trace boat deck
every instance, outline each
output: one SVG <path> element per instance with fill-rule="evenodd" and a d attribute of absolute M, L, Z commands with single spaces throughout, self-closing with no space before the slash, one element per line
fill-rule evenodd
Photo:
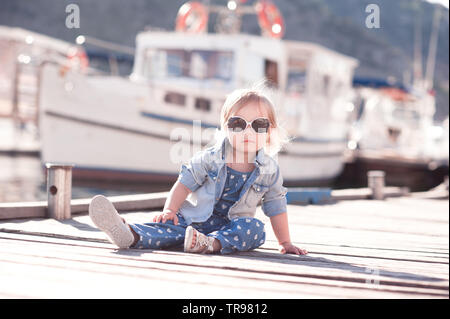
<path fill-rule="evenodd" d="M 449 203 L 447 199 L 408 196 L 387 199 L 383 201 L 365 200 L 340 201 L 333 204 L 300 206 L 288 205 L 291 236 L 294 243 L 310 252 L 307 256 L 284 255 L 277 253 L 277 244 L 268 219 L 258 206 L 257 217 L 266 223 L 267 242 L 258 250 L 230 255 L 201 255 L 185 253 L 179 249 L 164 251 L 131 249 L 118 250 L 108 242 L 105 235 L 96 229 L 87 215 L 79 215 L 65 221 L 40 218 L 3 220 L 0 224 L 0 298 L 265 298 L 449 298 Z M 132 212 L 121 215 L 131 222 L 149 222 L 152 212 Z"/>

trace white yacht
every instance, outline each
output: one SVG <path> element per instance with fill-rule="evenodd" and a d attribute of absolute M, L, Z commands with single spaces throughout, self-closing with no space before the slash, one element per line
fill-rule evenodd
<path fill-rule="evenodd" d="M 74 164 L 73 178 L 128 182 L 172 182 L 178 175 L 181 163 L 189 159 L 195 152 L 211 143 L 215 129 L 219 127 L 220 110 L 228 93 L 235 89 L 244 87 L 263 78 L 269 79 L 274 89 L 274 99 L 281 121 L 295 139 L 277 157 L 286 185 L 318 185 L 330 182 L 342 171 L 349 132 L 353 72 L 358 63 L 354 58 L 343 55 L 319 45 L 307 42 L 287 41 L 267 33 L 261 36 L 244 34 L 237 32 L 219 33 L 147 30 L 137 34 L 133 73 L 127 77 L 93 74 L 55 63 L 47 63 L 42 66 L 39 89 L 40 128 L 42 144 L 41 157 L 42 163 L 51 162 Z M 275 24 L 271 30 L 279 31 Z"/>
<path fill-rule="evenodd" d="M 434 123 L 433 117 L 435 113 L 435 99 L 432 92 L 390 84 L 386 81 L 378 79 L 356 80 L 353 122 L 349 142 L 349 147 L 354 150 L 354 155 L 342 177 L 349 183 L 353 178 L 353 184 L 366 184 L 366 173 L 370 170 L 382 170 L 386 172 L 386 182 L 390 185 L 407 186 L 414 190 L 427 190 L 440 184 L 448 174 L 448 127 L 446 132 L 445 123 L 441 126 Z"/>

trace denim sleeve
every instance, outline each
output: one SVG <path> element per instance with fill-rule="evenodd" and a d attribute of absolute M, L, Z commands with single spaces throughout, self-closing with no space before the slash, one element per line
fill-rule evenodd
<path fill-rule="evenodd" d="M 270 186 L 268 190 L 264 195 L 262 199 L 262 209 L 265 215 L 269 217 L 273 217 L 274 216 L 282 213 L 287 212 L 287 203 L 286 194 L 288 189 L 283 186 L 283 179 L 279 167 L 278 167 L 274 183 Z"/>
<path fill-rule="evenodd" d="M 180 169 L 178 179 L 181 183 L 187 187 L 193 192 L 199 188 L 203 184 L 205 180 L 207 175 L 207 171 L 205 165 L 204 156 L 204 152 L 200 151 L 194 155 L 188 163 L 183 163 Z"/>

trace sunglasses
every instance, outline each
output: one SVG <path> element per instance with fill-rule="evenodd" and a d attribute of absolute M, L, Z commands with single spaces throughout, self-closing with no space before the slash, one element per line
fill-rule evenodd
<path fill-rule="evenodd" d="M 232 131 L 233 132 L 240 132 L 244 131 L 247 127 L 249 125 L 253 128 L 256 133 L 267 133 L 270 126 L 270 121 L 266 118 L 257 118 L 250 122 L 248 122 L 244 119 L 240 117 L 236 116 L 229 118 L 227 125 L 228 129 Z"/>

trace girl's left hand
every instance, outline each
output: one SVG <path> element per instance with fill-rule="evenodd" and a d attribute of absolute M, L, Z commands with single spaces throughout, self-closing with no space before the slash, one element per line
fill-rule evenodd
<path fill-rule="evenodd" d="M 307 251 L 296 246 L 289 242 L 290 243 L 284 243 L 280 244 L 280 250 L 279 248 L 280 253 L 284 254 L 291 253 L 291 254 L 304 255 L 308 254 L 308 252 Z"/>

